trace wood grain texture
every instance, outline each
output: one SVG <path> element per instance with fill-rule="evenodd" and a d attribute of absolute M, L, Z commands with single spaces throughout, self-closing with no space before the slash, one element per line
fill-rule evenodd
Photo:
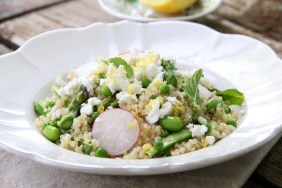
<path fill-rule="evenodd" d="M 8 53 L 12 51 L 12 50 L 8 48 L 2 44 L 0 42 L 0 55 L 3 55 Z"/>
<path fill-rule="evenodd" d="M 52 4 L 64 1 L 65 0 L 0 0 L 0 21 L 26 12 L 43 7 L 52 5 Z"/>
<path fill-rule="evenodd" d="M 267 155 L 257 168 L 255 172 L 256 173 L 261 177 L 265 178 L 266 180 L 279 187 L 282 187 L 282 140 L 281 138 L 278 142 Z"/>
<path fill-rule="evenodd" d="M 218 15 L 242 26 L 252 30 L 255 32 L 276 40 L 282 42 L 282 0 L 246 0 L 223 0 L 223 3 L 216 13 Z"/>

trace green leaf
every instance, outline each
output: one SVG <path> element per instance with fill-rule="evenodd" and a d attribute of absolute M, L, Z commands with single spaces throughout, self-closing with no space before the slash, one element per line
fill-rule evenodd
<path fill-rule="evenodd" d="M 245 100 L 244 94 L 239 91 L 236 89 L 228 89 L 224 91 L 217 91 L 216 94 L 217 95 L 222 97 L 224 101 L 228 102 L 231 105 L 240 105 L 238 106 L 242 105 L 242 104 Z"/>
<path fill-rule="evenodd" d="M 184 90 L 186 94 L 189 98 L 189 99 L 195 108 L 199 110 L 200 108 L 200 99 L 198 85 L 203 74 L 203 73 L 202 69 L 200 69 L 194 73 L 191 78 L 188 78 L 188 80 L 186 84 L 184 86 Z"/>
<path fill-rule="evenodd" d="M 121 65 L 124 66 L 125 71 L 126 69 L 126 74 L 128 78 L 132 77 L 134 74 L 133 68 L 123 59 L 119 57 L 114 57 L 116 58 L 111 58 L 109 59 L 109 63 L 113 63 L 116 68 L 117 68 Z"/>

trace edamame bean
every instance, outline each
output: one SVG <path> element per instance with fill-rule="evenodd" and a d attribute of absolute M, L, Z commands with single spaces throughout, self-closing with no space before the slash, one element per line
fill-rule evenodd
<path fill-rule="evenodd" d="M 218 104 L 222 102 L 220 99 L 213 99 L 211 100 L 210 100 L 206 106 L 208 110 L 211 110 L 216 108 Z"/>
<path fill-rule="evenodd" d="M 119 106 L 119 104 L 117 100 L 116 100 L 112 102 L 111 102 L 110 106 L 112 106 L 114 108 L 118 108 Z"/>
<path fill-rule="evenodd" d="M 64 117 L 58 122 L 57 121 L 57 125 L 63 130 L 69 130 L 71 127 L 73 123 L 74 117 L 72 115 L 68 115 Z"/>
<path fill-rule="evenodd" d="M 101 86 L 101 90 L 100 91 L 103 96 L 106 97 L 112 96 L 112 93 L 108 86 L 104 84 L 104 85 Z"/>
<path fill-rule="evenodd" d="M 46 108 L 49 108 L 50 106 L 50 108 L 54 106 L 55 104 L 55 102 L 53 101 L 50 101 L 46 102 L 46 106 L 45 104 Z"/>
<path fill-rule="evenodd" d="M 209 122 L 208 122 L 204 125 L 206 126 L 208 130 L 207 129 L 207 133 L 211 132 L 212 128 L 212 124 Z"/>
<path fill-rule="evenodd" d="M 160 124 L 162 127 L 170 132 L 176 132 L 180 131 L 183 127 L 183 123 L 181 119 L 179 117 L 173 116 L 166 116 L 160 120 Z"/>
<path fill-rule="evenodd" d="M 164 85 L 160 88 L 160 92 L 163 94 L 169 94 L 170 90 L 170 87 L 166 84 Z"/>
<path fill-rule="evenodd" d="M 228 120 L 226 123 L 226 124 L 231 125 L 235 127 L 237 127 L 237 122 L 234 120 Z"/>
<path fill-rule="evenodd" d="M 42 115 L 46 115 L 47 113 L 45 108 L 39 103 L 35 101 L 34 104 L 34 109 L 38 116 L 39 114 L 39 116 Z"/>
<path fill-rule="evenodd" d="M 95 122 L 96 119 L 100 114 L 101 113 L 97 111 L 97 112 L 92 113 L 91 117 L 93 121 L 94 120 Z"/>
<path fill-rule="evenodd" d="M 151 81 L 149 79 L 145 78 L 141 80 L 141 83 L 143 88 L 146 88 L 150 85 Z"/>
<path fill-rule="evenodd" d="M 95 156 L 98 157 L 104 158 L 107 157 L 107 151 L 106 150 L 102 148 L 98 148 L 96 151 Z"/>
<path fill-rule="evenodd" d="M 49 140 L 53 142 L 57 142 L 60 138 L 60 133 L 59 129 L 53 126 L 48 125 L 44 128 L 43 133 L 43 135 Z"/>

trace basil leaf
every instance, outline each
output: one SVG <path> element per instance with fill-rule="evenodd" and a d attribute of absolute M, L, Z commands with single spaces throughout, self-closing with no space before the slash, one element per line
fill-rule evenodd
<path fill-rule="evenodd" d="M 188 80 L 186 84 L 184 86 L 184 90 L 186 94 L 189 98 L 189 99 L 195 108 L 199 110 L 200 108 L 200 99 L 198 85 L 202 76 L 203 76 L 203 72 L 202 69 L 200 69 L 194 73 L 191 78 L 188 78 Z"/>
<path fill-rule="evenodd" d="M 217 91 L 216 94 L 217 95 L 222 97 L 225 102 L 226 100 L 229 104 L 230 105 L 237 105 L 241 106 L 242 104 L 245 100 L 244 94 L 239 91 L 236 89 L 228 89 L 224 91 Z"/>
<path fill-rule="evenodd" d="M 109 59 L 109 63 L 113 63 L 113 64 L 117 69 L 120 65 L 124 66 L 125 71 L 126 69 L 126 74 L 128 78 L 132 77 L 134 74 L 133 68 L 123 59 L 119 57 L 114 57 L 116 58 L 111 58 Z"/>

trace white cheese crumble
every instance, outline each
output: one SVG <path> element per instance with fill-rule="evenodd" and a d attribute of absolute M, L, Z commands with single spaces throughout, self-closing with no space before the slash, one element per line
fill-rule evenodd
<path fill-rule="evenodd" d="M 51 120 L 54 120 L 62 115 L 62 111 L 59 109 L 57 110 L 56 111 L 52 113 Z"/>
<path fill-rule="evenodd" d="M 138 100 L 136 96 L 134 95 L 129 94 L 126 92 L 121 92 L 117 94 L 116 97 L 118 100 L 120 106 L 122 106 L 132 101 L 137 102 Z"/>
<path fill-rule="evenodd" d="M 126 71 L 125 71 L 123 66 L 121 65 L 117 68 L 112 64 L 110 64 L 107 71 L 106 76 L 107 76 L 106 79 L 102 80 L 101 79 L 100 85 L 107 84 L 112 93 L 116 93 L 115 92 L 120 90 L 125 92 L 129 84 L 129 81 L 126 75 Z"/>
<path fill-rule="evenodd" d="M 190 126 L 189 129 L 192 134 L 192 137 L 201 137 L 205 135 L 205 134 L 208 130 L 206 126 L 204 125 L 192 125 L 194 126 Z M 188 126 L 191 125 L 190 123 Z"/>
<path fill-rule="evenodd" d="M 204 125 L 208 122 L 207 121 L 204 117 L 199 116 L 198 119 L 199 123 L 203 125 Z"/>
<path fill-rule="evenodd" d="M 161 118 L 162 118 L 170 112 L 172 108 L 172 104 L 169 102 L 164 103 L 160 109 L 160 104 L 161 104 L 159 100 L 160 99 L 155 99 L 154 103 L 152 104 L 152 108 L 150 112 L 146 117 L 147 122 L 151 124 L 155 123 Z"/>
<path fill-rule="evenodd" d="M 80 113 L 85 113 L 87 115 L 91 115 L 93 112 L 93 106 L 100 105 L 102 104 L 102 101 L 95 97 L 91 97 L 93 98 L 89 98 L 86 105 L 86 103 L 84 103 L 82 104 L 82 108 L 80 109 Z"/>
<path fill-rule="evenodd" d="M 175 104 L 179 102 L 181 102 L 175 98 L 177 97 L 167 97 L 167 101 L 172 102 L 170 103 Z"/>
<path fill-rule="evenodd" d="M 153 80 L 155 78 L 161 73 L 162 73 L 163 69 L 164 68 L 156 63 L 152 63 L 150 64 L 144 68 L 136 71 L 135 74 L 137 79 L 141 80 L 141 79 L 145 77 L 149 79 L 149 80 Z"/>
<path fill-rule="evenodd" d="M 206 136 L 205 140 L 207 141 L 209 145 L 213 145 L 215 142 L 215 137 L 213 136 Z"/>

